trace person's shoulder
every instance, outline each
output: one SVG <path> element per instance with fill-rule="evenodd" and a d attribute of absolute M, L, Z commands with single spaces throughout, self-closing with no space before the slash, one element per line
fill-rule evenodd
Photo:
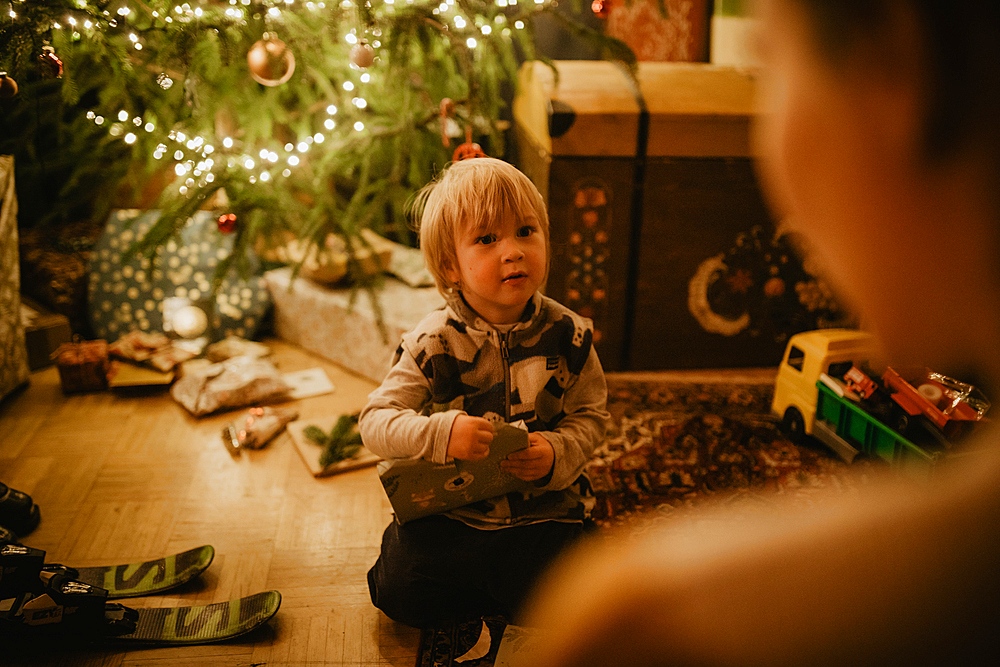
<path fill-rule="evenodd" d="M 446 325 L 447 319 L 452 316 L 450 310 L 446 304 L 445 304 L 427 313 L 409 333 L 431 330 L 440 328 Z"/>
<path fill-rule="evenodd" d="M 411 347 L 424 347 L 432 341 L 439 341 L 443 339 L 453 339 L 454 337 L 466 335 L 467 329 L 466 324 L 460 320 L 449 306 L 444 305 L 426 314 L 415 327 L 403 335 L 403 345 Z"/>
<path fill-rule="evenodd" d="M 593 346 L 594 330 L 592 321 L 550 297 L 542 296 L 541 303 L 541 314 L 545 322 L 543 329 L 543 337 L 553 341 L 571 360 L 573 368 L 581 368 L 588 357 Z"/>
<path fill-rule="evenodd" d="M 560 302 L 548 296 L 541 295 L 541 308 L 546 320 L 553 323 L 563 321 L 572 324 L 574 328 L 584 330 L 593 330 L 593 324 L 592 320 L 579 314 Z"/>

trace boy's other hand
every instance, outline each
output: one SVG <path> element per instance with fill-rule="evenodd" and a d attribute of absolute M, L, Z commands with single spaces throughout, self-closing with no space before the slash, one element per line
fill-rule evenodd
<path fill-rule="evenodd" d="M 548 440 L 538 433 L 529 433 L 528 438 L 529 444 L 528 448 L 513 452 L 507 456 L 506 460 L 501 461 L 501 469 L 524 481 L 534 481 L 545 477 L 552 470 L 554 463 L 554 450 Z"/>
<path fill-rule="evenodd" d="M 484 418 L 467 415 L 458 415 L 452 425 L 447 453 L 450 458 L 462 460 L 481 460 L 487 457 L 490 451 L 489 447 L 494 437 L 493 425 Z"/>

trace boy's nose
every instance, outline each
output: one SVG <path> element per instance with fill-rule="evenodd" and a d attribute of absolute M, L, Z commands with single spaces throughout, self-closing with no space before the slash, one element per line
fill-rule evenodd
<path fill-rule="evenodd" d="M 503 261 L 508 262 L 514 262 L 524 257 L 524 252 L 518 239 L 513 237 L 508 237 L 500 240 Z"/>
<path fill-rule="evenodd" d="M 524 253 L 520 243 L 515 239 L 509 239 L 504 242 L 503 261 L 515 261 L 523 258 Z"/>

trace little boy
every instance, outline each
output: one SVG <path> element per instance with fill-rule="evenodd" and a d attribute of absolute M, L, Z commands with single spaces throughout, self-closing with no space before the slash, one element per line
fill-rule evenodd
<path fill-rule="evenodd" d="M 529 431 L 529 448 L 510 454 L 500 467 L 534 486 L 534 491 L 510 493 L 400 525 L 395 520 L 385 530 L 379 559 L 367 575 L 373 603 L 391 618 L 411 626 L 426 627 L 496 615 L 511 620 L 540 573 L 563 548 L 582 534 L 594 500 L 584 467 L 606 430 L 606 381 L 593 344 L 592 323 L 539 292 L 548 272 L 548 220 L 543 199 L 528 178 L 509 164 L 493 158 L 476 158 L 454 163 L 419 194 L 421 251 L 448 305 L 433 312 L 404 337 L 389 372 L 360 415 L 360 429 L 366 447 L 384 458 L 422 458 L 436 463 L 486 458 L 494 435 L 493 423 L 524 421 Z"/>

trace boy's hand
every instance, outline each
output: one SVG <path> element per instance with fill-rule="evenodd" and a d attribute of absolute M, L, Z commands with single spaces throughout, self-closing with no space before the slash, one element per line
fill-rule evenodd
<path fill-rule="evenodd" d="M 453 421 L 447 451 L 447 456 L 461 460 L 481 460 L 487 457 L 489 453 L 489 446 L 494 437 L 494 430 L 492 424 L 484 418 L 467 415 L 460 415 Z"/>
<path fill-rule="evenodd" d="M 541 435 L 537 433 L 528 433 L 529 447 L 509 454 L 507 458 L 501 462 L 501 469 L 510 473 L 524 481 L 534 481 L 545 477 L 552 470 L 554 463 L 554 451 L 551 444 Z"/>

